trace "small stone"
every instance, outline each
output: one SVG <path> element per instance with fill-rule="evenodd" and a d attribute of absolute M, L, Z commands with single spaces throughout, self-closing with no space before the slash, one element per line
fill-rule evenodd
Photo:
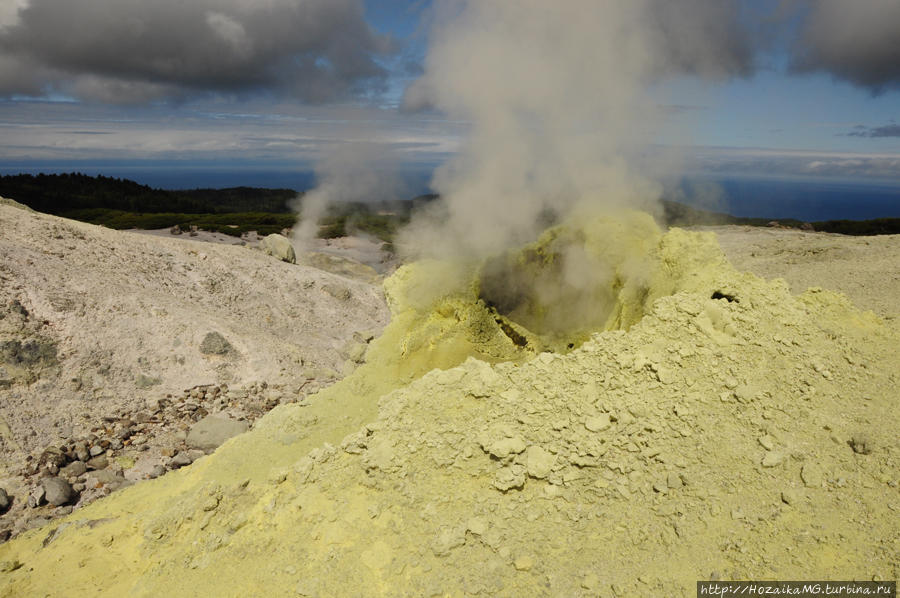
<path fill-rule="evenodd" d="M 99 470 L 90 473 L 86 478 L 88 487 L 94 488 L 103 487 L 112 490 L 119 488 L 126 481 L 121 473 L 116 472 L 109 470 Z"/>
<path fill-rule="evenodd" d="M 798 503 L 800 498 L 799 494 L 796 490 L 788 488 L 781 492 L 781 498 L 782 502 L 788 505 L 794 505 Z"/>
<path fill-rule="evenodd" d="M 669 489 L 679 489 L 683 486 L 683 482 L 679 474 L 673 472 L 668 474 L 667 478 L 666 483 Z"/>
<path fill-rule="evenodd" d="M 618 413 L 618 420 L 621 425 L 630 425 L 636 421 L 634 415 L 627 411 L 623 411 Z"/>
<path fill-rule="evenodd" d="M 32 490 L 29 494 L 27 501 L 27 506 L 30 508 L 36 508 L 42 505 L 46 502 L 46 493 L 42 485 Z"/>
<path fill-rule="evenodd" d="M 467 531 L 471 532 L 473 535 L 482 536 L 486 532 L 488 527 L 487 522 L 482 518 L 476 517 L 469 520 L 467 524 Z"/>
<path fill-rule="evenodd" d="M 767 452 L 761 461 L 761 465 L 766 468 L 770 468 L 775 467 L 779 465 L 783 462 L 784 455 L 778 452 Z"/>
<path fill-rule="evenodd" d="M 174 448 L 168 447 L 167 447 L 160 450 L 160 454 L 165 457 L 173 457 L 176 453 L 177 452 Z"/>
<path fill-rule="evenodd" d="M 101 455 L 105 452 L 103 448 L 99 445 L 95 445 L 90 448 L 90 449 L 89 453 L 91 457 L 95 457 Z"/>
<path fill-rule="evenodd" d="M 734 396 L 740 403 L 748 403 L 754 400 L 758 393 L 758 390 L 755 386 L 747 384 L 740 384 L 734 390 Z"/>
<path fill-rule="evenodd" d="M 802 466 L 800 474 L 804 485 L 808 487 L 821 487 L 824 479 L 823 473 L 821 469 L 817 464 L 811 463 L 807 463 Z"/>
<path fill-rule="evenodd" d="M 609 414 L 604 413 L 597 416 L 587 418 L 584 425 L 590 432 L 597 432 L 605 430 L 611 426 L 611 422 Z"/>
<path fill-rule="evenodd" d="M 75 501 L 76 494 L 70 484 L 65 480 L 59 477 L 49 477 L 41 480 L 41 485 L 45 493 L 45 497 L 48 503 L 54 506 L 62 506 Z"/>
<path fill-rule="evenodd" d="M 526 468 L 529 476 L 536 478 L 542 479 L 547 477 L 556 461 L 556 456 L 539 446 L 533 445 L 527 449 L 526 456 Z"/>
<path fill-rule="evenodd" d="M 517 571 L 528 571 L 533 567 L 534 563 L 532 558 L 528 556 L 521 556 L 516 558 L 513 564 Z"/>
<path fill-rule="evenodd" d="M 520 489 L 524 486 L 525 482 L 524 468 L 520 466 L 503 467 L 496 475 L 493 481 L 493 486 L 502 492 L 506 492 L 511 489 Z"/>
<path fill-rule="evenodd" d="M 506 438 L 494 442 L 486 448 L 490 454 L 498 458 L 502 459 L 512 454 L 518 454 L 524 451 L 526 448 L 525 442 L 519 437 L 515 437 L 513 438 Z"/>
<path fill-rule="evenodd" d="M 865 433 L 855 433 L 850 439 L 849 443 L 854 453 L 865 455 L 871 454 L 872 449 L 872 443 L 870 438 Z"/>
<path fill-rule="evenodd" d="M 765 435 L 758 439 L 759 444 L 767 451 L 772 451 L 775 445 L 774 438 L 769 435 Z"/>
<path fill-rule="evenodd" d="M 449 554 L 452 550 L 465 544 L 466 540 L 464 533 L 459 529 L 447 528 L 443 528 L 439 534 L 432 543 L 432 550 L 435 556 L 441 557 Z"/>
<path fill-rule="evenodd" d="M 666 367 L 659 367 L 656 372 L 657 379 L 663 384 L 672 384 L 676 379 L 674 371 Z"/>
<path fill-rule="evenodd" d="M 109 464 L 108 459 L 106 455 L 100 455 L 89 460 L 86 465 L 88 469 L 95 470 L 101 470 L 107 468 Z"/>
<path fill-rule="evenodd" d="M 232 345 L 218 332 L 213 331 L 206 334 L 200 346 L 200 353 L 207 355 L 225 355 L 232 351 L 233 349 Z"/>
<path fill-rule="evenodd" d="M 75 447 L 75 451 L 76 458 L 80 461 L 87 462 L 90 458 L 90 454 L 87 448 L 84 444 L 80 444 Z"/>
<path fill-rule="evenodd" d="M 190 458 L 192 463 L 205 456 L 207 454 L 203 451 L 198 449 L 188 449 L 187 454 Z"/>
<path fill-rule="evenodd" d="M 87 467 L 84 462 L 80 461 L 75 461 L 60 470 L 61 475 L 65 477 L 77 477 L 84 474 L 87 470 Z"/>
<path fill-rule="evenodd" d="M 171 468 L 175 469 L 189 465 L 192 463 L 192 459 L 186 452 L 182 451 L 182 452 L 177 453 L 174 457 L 170 459 L 169 464 Z"/>
<path fill-rule="evenodd" d="M 292 264 L 296 264 L 296 256 L 295 251 L 289 239 L 279 234 L 270 234 L 263 238 L 259 244 L 259 248 L 267 254 L 272 256 L 282 261 Z"/>
<path fill-rule="evenodd" d="M 154 479 L 161 476 L 165 474 L 166 469 L 163 465 L 157 465 L 152 468 L 148 474 L 149 479 Z"/>

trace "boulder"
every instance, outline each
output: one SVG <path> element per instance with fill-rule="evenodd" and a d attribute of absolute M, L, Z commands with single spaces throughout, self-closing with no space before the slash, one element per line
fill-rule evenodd
<path fill-rule="evenodd" d="M 186 443 L 189 447 L 207 451 L 214 450 L 230 438 L 249 430 L 248 422 L 235 420 L 221 415 L 208 415 L 199 421 L 191 427 L 186 438 Z"/>
<path fill-rule="evenodd" d="M 205 336 L 200 346 L 200 352 L 207 355 L 224 355 L 228 353 L 233 349 L 231 345 L 219 332 L 208 332 Z"/>
<path fill-rule="evenodd" d="M 279 234 L 271 234 L 262 239 L 260 243 L 260 247 L 265 253 L 288 263 L 296 264 L 296 255 L 293 247 L 289 239 Z"/>
<path fill-rule="evenodd" d="M 62 478 L 58 477 L 48 477 L 41 480 L 41 485 L 45 494 L 45 500 L 50 504 L 54 506 L 62 506 L 73 502 L 76 498 L 76 493 L 68 482 Z"/>

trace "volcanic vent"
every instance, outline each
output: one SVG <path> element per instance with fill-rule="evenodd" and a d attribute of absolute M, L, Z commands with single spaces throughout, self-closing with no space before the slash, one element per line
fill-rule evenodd
<path fill-rule="evenodd" d="M 548 229 L 535 243 L 488 258 L 479 270 L 477 281 L 478 296 L 494 314 L 496 322 L 515 344 L 541 350 L 565 351 L 581 344 L 594 332 L 629 328 L 641 318 L 653 300 L 673 292 L 677 282 L 674 269 L 663 267 L 659 252 L 662 236 L 655 224 L 646 214 L 633 213 L 576 220 Z"/>

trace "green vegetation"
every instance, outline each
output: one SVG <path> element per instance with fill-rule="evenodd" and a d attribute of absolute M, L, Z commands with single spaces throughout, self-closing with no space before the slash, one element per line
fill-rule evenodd
<path fill-rule="evenodd" d="M 284 229 L 290 229 L 295 225 L 297 218 L 295 214 L 282 214 L 259 212 L 239 212 L 220 214 L 152 213 L 141 213 L 99 208 L 92 208 L 65 212 L 59 215 L 69 218 L 117 229 L 158 229 L 176 226 L 187 232 L 193 225 L 202 230 L 215 231 L 238 237 L 249 231 L 256 231 L 261 235 L 279 233 Z"/>
<path fill-rule="evenodd" d="M 319 238 L 334 238 L 360 232 L 373 236 L 387 243 L 392 243 L 394 236 L 398 229 L 409 222 L 413 206 L 412 202 L 383 202 L 372 204 L 353 202 L 331 205 L 326 215 L 320 222 Z"/>
<path fill-rule="evenodd" d="M 809 223 L 794 219 L 782 219 L 737 217 L 724 213 L 708 211 L 695 208 L 676 202 L 664 200 L 662 220 L 664 224 L 670 226 L 723 225 L 769 226 L 774 222 L 779 226 L 784 227 L 860 236 L 888 234 L 900 234 L 900 218 L 884 218 L 860 221 L 840 220 L 820 221 Z"/>
<path fill-rule="evenodd" d="M 818 231 L 860 236 L 891 234 L 900 234 L 900 218 L 881 218 L 863 221 L 838 220 L 823 222 L 813 222 L 813 228 Z"/>

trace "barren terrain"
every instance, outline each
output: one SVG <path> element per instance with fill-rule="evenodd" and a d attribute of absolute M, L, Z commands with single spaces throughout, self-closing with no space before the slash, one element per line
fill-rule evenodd
<path fill-rule="evenodd" d="M 606 261 L 616 285 L 589 291 L 610 299 L 603 328 L 573 351 L 544 352 L 536 335 L 478 301 L 477 269 L 448 261 L 404 265 L 384 282 L 385 296 L 363 276 L 336 275 L 305 266 L 285 264 L 246 247 L 119 233 L 0 205 L 3 336 L 8 356 L 0 394 L 7 460 L 31 453 L 35 468 L 26 479 L 7 471 L 12 507 L 0 520 L 20 536 L 0 546 L 0 595 L 255 595 L 288 596 L 405 595 L 590 596 L 693 595 L 697 579 L 896 579 L 900 562 L 898 409 L 900 237 L 853 238 L 785 230 L 732 227 L 662 233 L 644 216 L 580 222 L 587 257 Z M 142 478 L 141 452 L 176 470 L 128 488 L 83 473 L 80 502 L 57 507 L 25 504 L 36 480 L 57 476 L 41 450 L 77 437 L 132 479 Z M 185 436 L 207 412 L 254 424 L 213 451 L 191 454 Z M 168 439 L 147 449 L 102 447 L 105 431 L 126 425 L 133 435 Z M 103 500 L 91 501 L 111 485 L 122 488 Z M 336 267 L 363 262 L 358 253 Z"/>
<path fill-rule="evenodd" d="M 381 289 L 370 280 L 335 275 L 317 268 L 283 263 L 254 249 L 223 243 L 196 243 L 187 235 L 136 235 L 35 213 L 8 202 L 0 205 L 0 339 L 4 344 L 0 374 L 0 487 L 21 496 L 29 490 L 22 482 L 22 471 L 37 472 L 42 453 L 77 441 L 114 443 L 103 447 L 111 467 L 129 481 L 145 478 L 153 467 L 172 458 L 160 453 L 180 450 L 186 428 L 211 411 L 250 421 L 282 402 L 298 400 L 341 377 L 362 354 L 364 345 L 387 323 L 388 315 Z M 45 508 L 23 512 L 24 500 L 18 500 L 3 520 L 16 531 L 31 517 L 53 516 Z"/>

